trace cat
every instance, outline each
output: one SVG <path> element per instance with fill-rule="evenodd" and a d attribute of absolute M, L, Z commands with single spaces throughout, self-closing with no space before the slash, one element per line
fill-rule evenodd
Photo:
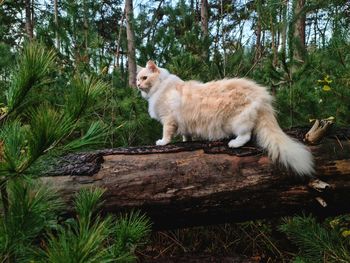
<path fill-rule="evenodd" d="M 145 68 L 139 68 L 137 76 L 137 87 L 140 91 L 143 98 L 147 99 L 149 106 L 148 110 L 151 117 L 161 122 L 163 126 L 163 138 L 156 141 L 156 145 L 165 145 L 170 143 L 172 138 L 176 134 L 180 134 L 186 137 L 194 136 L 209 140 L 217 140 L 237 136 L 228 142 L 228 147 L 235 148 L 245 145 L 255 134 L 258 145 L 267 150 L 268 154 L 272 161 L 278 161 L 287 168 L 291 168 L 297 175 L 312 175 L 314 171 L 313 157 L 307 147 L 286 135 L 279 126 L 275 116 L 275 112 L 272 106 L 273 99 L 265 87 L 259 85 L 253 81 L 243 78 L 226 79 L 204 83 L 196 81 L 183 81 L 178 76 L 169 73 L 166 69 L 158 67 L 153 61 L 148 61 Z"/>

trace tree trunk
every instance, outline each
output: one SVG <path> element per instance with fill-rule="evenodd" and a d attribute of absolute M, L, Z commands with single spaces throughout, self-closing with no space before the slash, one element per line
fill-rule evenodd
<path fill-rule="evenodd" d="M 54 3 L 54 21 L 56 29 L 55 30 L 56 46 L 57 50 L 60 51 L 60 44 L 59 35 L 58 28 L 59 30 L 58 15 L 58 0 L 55 0 Z"/>
<path fill-rule="evenodd" d="M 208 1 L 206 0 L 201 0 L 201 22 L 202 38 L 204 42 L 204 48 L 202 53 L 202 57 L 204 61 L 207 61 L 209 57 L 209 47 L 208 43 L 209 39 L 208 22 Z"/>
<path fill-rule="evenodd" d="M 32 40 L 34 36 L 33 31 L 33 24 L 32 17 L 33 19 L 32 9 L 32 5 L 31 0 L 25 0 L 25 25 L 27 36 L 30 41 Z"/>
<path fill-rule="evenodd" d="M 260 60 L 262 53 L 261 35 L 262 31 L 261 18 L 262 10 L 262 5 L 261 1 L 257 1 L 256 8 L 257 16 L 256 27 L 255 31 L 256 37 L 255 49 L 254 62 L 258 62 Z"/>
<path fill-rule="evenodd" d="M 127 27 L 127 31 L 128 51 L 128 70 L 129 82 L 129 86 L 134 87 L 136 87 L 136 66 L 135 45 L 135 39 L 133 25 L 133 7 L 132 0 L 126 0 L 125 3 L 125 11 Z"/>
<path fill-rule="evenodd" d="M 294 46 L 293 51 L 293 59 L 300 62 L 303 62 L 304 58 L 304 53 L 306 49 L 305 44 L 305 28 L 306 16 L 304 8 L 305 6 L 305 0 L 295 0 L 294 5 L 294 38 L 293 42 Z"/>
<path fill-rule="evenodd" d="M 291 215 L 303 212 L 313 212 L 322 216 L 350 212 L 350 141 L 338 134 L 336 137 L 327 137 L 321 145 L 310 146 L 316 161 L 316 175 L 329 184 L 309 183 L 291 175 L 284 169 L 272 164 L 266 155 L 251 143 L 239 149 L 229 149 L 226 142 L 202 142 L 180 143 L 161 147 L 151 146 L 109 149 L 83 154 L 66 156 L 42 178 L 46 182 L 51 183 L 67 201 L 71 201 L 73 194 L 83 187 L 102 187 L 106 189 L 103 207 L 104 212 L 117 213 L 139 209 L 148 214 L 158 229 L 221 223 L 279 216 Z M 304 133 L 296 130 L 294 134 Z M 349 129 L 346 136 L 350 135 Z"/>
<path fill-rule="evenodd" d="M 286 56 L 287 52 L 286 50 L 287 36 L 287 32 L 288 18 L 287 14 L 288 8 L 288 0 L 284 0 L 282 8 L 282 15 L 283 23 L 281 35 L 281 41 L 282 59 L 282 63 L 285 64 L 286 60 Z"/>
<path fill-rule="evenodd" d="M 255 62 L 258 62 L 260 60 L 261 56 L 262 49 L 261 42 L 261 18 L 259 17 L 257 18 L 256 33 L 256 37 L 255 54 Z"/>
<path fill-rule="evenodd" d="M 120 20 L 120 24 L 119 28 L 118 37 L 116 45 L 116 51 L 115 56 L 116 58 L 114 66 L 115 68 L 119 68 L 120 64 L 119 62 L 120 56 L 121 40 L 122 32 L 123 28 L 124 14 L 126 13 L 123 13 Z"/>
<path fill-rule="evenodd" d="M 88 39 L 89 33 L 89 28 L 88 15 L 89 17 L 87 2 L 86 4 L 86 0 L 84 0 L 83 3 L 83 13 L 84 31 L 84 49 L 85 47 L 84 62 L 87 64 L 89 64 L 89 49 L 88 51 L 89 43 Z"/>
<path fill-rule="evenodd" d="M 276 45 L 276 42 L 275 38 L 276 34 L 274 24 L 276 23 L 273 20 L 272 15 L 270 18 L 271 40 L 271 48 L 273 52 L 273 59 L 272 63 L 273 67 L 276 67 L 278 63 L 278 53 Z"/>

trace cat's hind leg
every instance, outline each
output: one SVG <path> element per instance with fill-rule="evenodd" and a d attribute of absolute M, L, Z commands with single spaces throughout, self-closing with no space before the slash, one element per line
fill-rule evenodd
<path fill-rule="evenodd" d="M 253 102 L 250 106 L 243 111 L 237 116 L 233 119 L 231 123 L 232 133 L 237 136 L 236 138 L 229 141 L 228 146 L 231 148 L 235 148 L 240 147 L 247 143 L 251 138 L 251 136 L 257 117 L 257 113 L 258 103 Z"/>
<path fill-rule="evenodd" d="M 228 146 L 231 148 L 237 148 L 242 146 L 248 142 L 251 138 L 251 132 L 246 132 L 248 133 L 238 134 L 238 136 L 236 138 L 229 141 Z"/>

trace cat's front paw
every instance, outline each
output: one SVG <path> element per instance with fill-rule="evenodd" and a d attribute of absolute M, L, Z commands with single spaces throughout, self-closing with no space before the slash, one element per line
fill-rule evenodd
<path fill-rule="evenodd" d="M 159 146 L 167 145 L 169 142 L 169 141 L 162 139 L 160 139 L 156 141 L 156 145 Z"/>

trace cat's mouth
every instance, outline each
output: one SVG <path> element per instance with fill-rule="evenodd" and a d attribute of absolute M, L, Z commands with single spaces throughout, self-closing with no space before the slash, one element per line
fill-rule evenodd
<path fill-rule="evenodd" d="M 138 88 L 139 90 L 144 92 L 148 92 L 149 88 L 148 87 L 144 87 L 138 86 Z"/>

